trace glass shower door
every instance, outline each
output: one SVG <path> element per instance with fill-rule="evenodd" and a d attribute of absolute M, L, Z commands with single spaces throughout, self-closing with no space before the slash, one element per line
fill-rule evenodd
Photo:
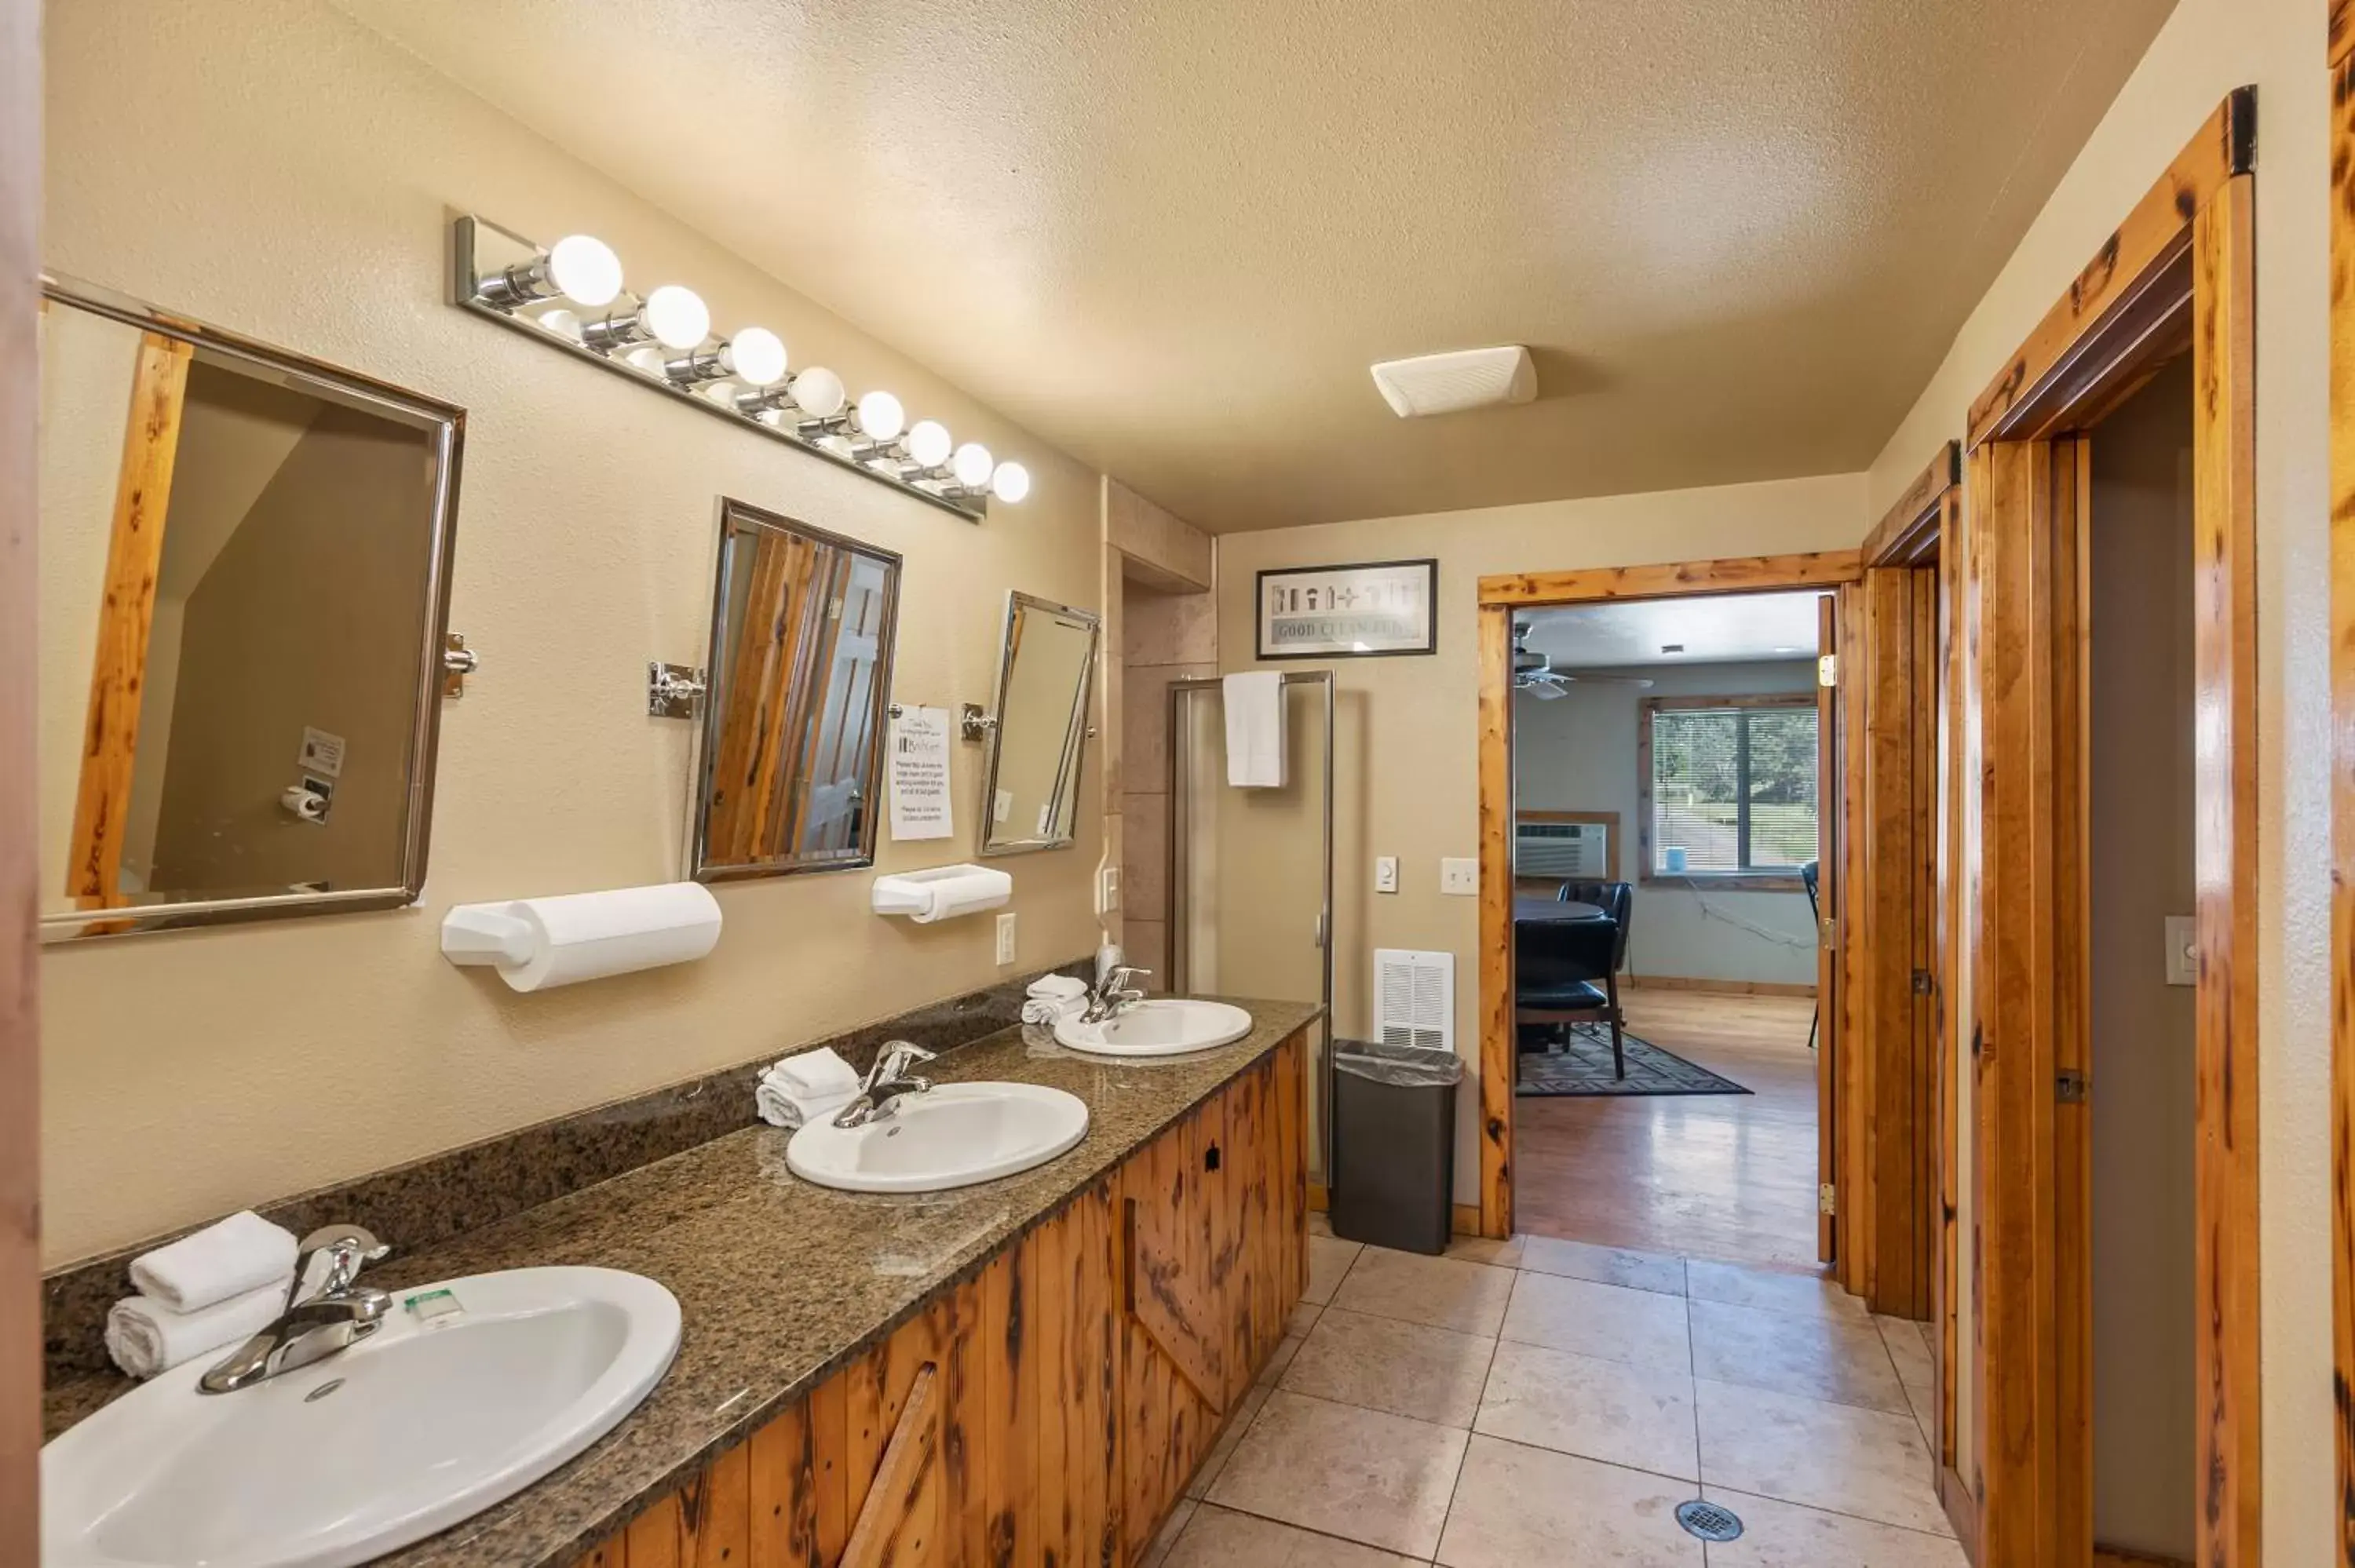
<path fill-rule="evenodd" d="M 1284 675 L 1286 781 L 1281 788 L 1238 789 L 1227 784 L 1222 686 L 1217 679 L 1176 682 L 1171 684 L 1171 988 L 1178 991 L 1314 1003 L 1326 1007 L 1327 1015 L 1312 1028 L 1305 1058 L 1311 1181 L 1326 1183 L 1329 1028 L 1333 980 L 1330 938 L 1332 904 L 1334 684 L 1329 671 Z"/>

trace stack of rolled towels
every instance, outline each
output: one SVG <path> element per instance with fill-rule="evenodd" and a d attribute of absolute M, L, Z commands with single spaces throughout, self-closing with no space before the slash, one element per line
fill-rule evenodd
<path fill-rule="evenodd" d="M 1021 1012 L 1022 1021 L 1027 1023 L 1051 1025 L 1077 1016 L 1086 1009 L 1087 986 L 1076 977 L 1049 973 L 1029 984 Z"/>
<path fill-rule="evenodd" d="M 117 1302 L 109 1311 L 104 1336 L 109 1353 L 121 1370 L 133 1378 L 149 1378 L 194 1358 L 238 1344 L 274 1322 L 287 1305 L 298 1253 L 294 1234 L 248 1210 L 133 1259 L 128 1270 L 136 1294 Z"/>
<path fill-rule="evenodd" d="M 778 1128 L 797 1128 L 811 1121 L 837 1114 L 860 1091 L 861 1080 L 847 1061 L 832 1049 L 824 1047 L 783 1058 L 765 1070 L 756 1087 L 756 1110 L 762 1120 Z"/>

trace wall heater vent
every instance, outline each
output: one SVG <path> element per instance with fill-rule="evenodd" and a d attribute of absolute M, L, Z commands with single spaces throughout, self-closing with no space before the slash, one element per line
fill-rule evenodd
<path fill-rule="evenodd" d="M 1383 1044 L 1453 1050 L 1455 1031 L 1453 994 L 1454 956 L 1451 952 L 1378 948 L 1375 954 L 1375 1013 L 1380 1039 Z"/>

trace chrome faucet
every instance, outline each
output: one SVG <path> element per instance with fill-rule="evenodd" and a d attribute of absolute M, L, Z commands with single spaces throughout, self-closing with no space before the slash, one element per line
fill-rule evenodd
<path fill-rule="evenodd" d="M 905 1095 L 928 1093 L 932 1086 L 928 1079 L 913 1075 L 911 1067 L 935 1059 L 936 1054 L 904 1041 L 893 1041 L 883 1046 L 863 1082 L 860 1092 L 832 1119 L 834 1127 L 851 1130 L 894 1114 L 898 1098 Z"/>
<path fill-rule="evenodd" d="M 1152 970 L 1124 964 L 1117 964 L 1090 991 L 1088 1003 L 1079 1022 L 1093 1024 L 1109 1022 L 1146 1000 L 1146 992 L 1131 982 L 1151 976 Z"/>
<path fill-rule="evenodd" d="M 355 1284 L 363 1266 L 384 1259 L 392 1249 L 357 1224 L 336 1224 L 311 1233 L 301 1244 L 286 1308 L 276 1321 L 255 1335 L 202 1375 L 197 1387 L 205 1393 L 226 1393 L 308 1364 L 342 1351 L 376 1331 L 389 1308 L 390 1298 L 381 1290 Z M 314 1261 L 323 1256 L 328 1261 L 317 1291 L 298 1301 Z"/>

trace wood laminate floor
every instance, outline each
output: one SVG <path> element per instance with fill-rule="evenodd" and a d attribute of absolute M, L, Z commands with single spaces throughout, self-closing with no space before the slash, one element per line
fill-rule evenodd
<path fill-rule="evenodd" d="M 1651 1252 L 1790 1267 L 1817 1264 L 1817 1053 L 1806 1048 L 1812 1000 L 1627 989 L 1622 997 L 1632 1033 L 1750 1087 L 1752 1096 L 1610 1097 L 1525 1097 L 1516 1100 L 1515 1206 L 1518 1228 L 1525 1233 Z"/>

